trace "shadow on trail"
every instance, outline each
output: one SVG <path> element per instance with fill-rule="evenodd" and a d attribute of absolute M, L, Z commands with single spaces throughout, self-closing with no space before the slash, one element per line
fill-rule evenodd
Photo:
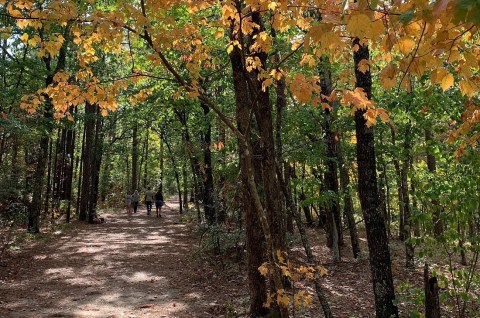
<path fill-rule="evenodd" d="M 192 264 L 191 257 L 198 245 L 198 240 L 185 225 L 179 222 L 180 216 L 171 202 L 169 208 L 162 211 L 162 218 L 146 215 L 146 211 L 142 209 L 135 214 L 127 215 L 125 211 L 105 215 L 107 223 L 99 225 L 89 225 L 79 224 L 78 229 L 62 234 L 49 244 L 44 243 L 38 244 L 14 257 L 7 265 L 6 271 L 1 275 L 0 288 L 0 317 L 63 317 L 67 318 L 108 317 L 112 318 L 135 317 L 218 317 L 210 310 L 216 293 L 220 292 L 211 282 L 212 277 L 201 268 Z M 242 280 L 235 285 L 245 284 Z"/>

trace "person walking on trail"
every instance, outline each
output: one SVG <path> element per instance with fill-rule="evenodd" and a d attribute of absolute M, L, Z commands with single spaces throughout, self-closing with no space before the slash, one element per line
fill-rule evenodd
<path fill-rule="evenodd" d="M 161 209 L 164 204 L 164 201 L 162 192 L 161 188 L 160 188 L 155 195 L 155 199 L 156 213 L 157 218 L 160 217 L 161 217 Z"/>
<path fill-rule="evenodd" d="M 138 190 L 135 190 L 132 196 L 132 200 L 133 210 L 135 214 L 137 211 L 138 206 L 140 198 L 140 196 Z"/>
<path fill-rule="evenodd" d="M 151 190 L 151 187 L 148 187 L 148 189 L 145 194 L 145 201 L 147 208 L 147 215 L 151 215 L 152 206 L 155 199 L 155 192 Z"/>
<path fill-rule="evenodd" d="M 132 196 L 132 194 L 130 194 L 127 192 L 125 196 L 125 206 L 128 214 L 132 213 L 131 212 Z"/>

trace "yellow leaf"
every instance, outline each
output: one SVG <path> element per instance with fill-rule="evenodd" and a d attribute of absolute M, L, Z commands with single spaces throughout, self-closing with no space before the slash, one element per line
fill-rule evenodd
<path fill-rule="evenodd" d="M 322 110 L 327 110 L 332 111 L 333 109 L 334 108 L 327 103 L 323 102 L 322 105 Z"/>
<path fill-rule="evenodd" d="M 472 97 L 476 94 L 477 90 L 477 87 L 473 81 L 467 80 L 462 80 L 464 81 L 460 81 L 459 84 L 462 95 L 467 95 L 468 97 Z"/>
<path fill-rule="evenodd" d="M 230 54 L 232 53 L 230 52 L 232 52 L 234 47 L 232 46 L 234 45 L 229 45 L 227 48 L 227 53 Z"/>
<path fill-rule="evenodd" d="M 352 136 L 350 139 L 350 143 L 352 144 L 356 144 L 357 143 L 357 139 L 356 136 Z"/>
<path fill-rule="evenodd" d="M 442 78 L 441 82 L 441 86 L 443 90 L 444 91 L 445 91 L 452 86 L 453 86 L 454 82 L 454 78 L 452 74 L 450 73 L 449 73 L 444 77 Z"/>
<path fill-rule="evenodd" d="M 370 70 L 369 60 L 363 59 L 358 63 L 358 67 L 357 68 L 360 72 L 365 74 L 366 72 Z"/>
<path fill-rule="evenodd" d="M 216 31 L 215 34 L 215 39 L 218 39 L 224 36 L 224 31 L 221 29 L 220 29 Z"/>
<path fill-rule="evenodd" d="M 377 113 L 375 109 L 369 109 L 363 116 L 366 120 L 366 126 L 368 127 L 372 127 L 370 126 L 376 125 L 377 119 L 376 121 Z"/>
<path fill-rule="evenodd" d="M 268 265 L 267 263 L 263 263 L 258 269 L 261 275 L 266 277 L 267 276 L 269 272 Z"/>
<path fill-rule="evenodd" d="M 320 276 L 322 277 L 327 275 L 328 274 L 328 270 L 325 267 L 321 266 L 317 266 L 317 270 L 318 270 Z M 356 136 L 352 136 L 352 139 L 355 138 L 355 144 L 356 142 Z"/>
<path fill-rule="evenodd" d="M 27 33 L 25 33 L 19 38 L 26 44 L 28 41 L 29 37 Z"/>
<path fill-rule="evenodd" d="M 268 7 L 269 10 L 275 10 L 276 6 L 277 8 L 277 3 L 273 1 L 271 2 L 269 2 Z"/>
<path fill-rule="evenodd" d="M 276 253 L 277 258 L 280 263 L 284 263 L 285 261 L 284 257 L 282 256 L 282 252 L 279 250 L 277 250 Z"/>
<path fill-rule="evenodd" d="M 377 108 L 377 114 L 383 122 L 388 123 L 390 120 L 389 116 L 389 112 L 386 110 L 382 108 Z"/>
<path fill-rule="evenodd" d="M 287 296 L 284 289 L 279 289 L 277 292 L 277 303 L 281 306 L 287 308 L 290 302 L 290 299 L 288 295 Z"/>
<path fill-rule="evenodd" d="M 415 45 L 416 43 L 413 39 L 406 37 L 399 39 L 398 42 L 399 48 L 402 53 L 406 55 L 410 52 Z"/>
<path fill-rule="evenodd" d="M 36 46 L 38 42 L 37 41 L 35 38 L 32 38 L 28 40 L 28 44 L 31 46 Z"/>
<path fill-rule="evenodd" d="M 372 22 L 370 18 L 366 15 L 364 14 L 357 14 L 351 16 L 346 26 L 347 31 L 353 36 L 360 37 L 358 38 L 368 37 L 372 30 Z"/>
<path fill-rule="evenodd" d="M 273 79 L 271 78 L 269 78 L 264 81 L 263 80 L 262 87 L 262 91 L 265 92 L 267 88 L 273 84 Z"/>

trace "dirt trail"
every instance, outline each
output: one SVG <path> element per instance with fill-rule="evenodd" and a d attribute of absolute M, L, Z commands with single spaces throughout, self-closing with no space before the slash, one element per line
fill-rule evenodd
<path fill-rule="evenodd" d="M 169 317 L 223 317 L 226 305 L 231 301 L 237 306 L 239 301 L 246 298 L 245 280 L 238 271 L 231 269 L 220 277 L 215 273 L 219 267 L 209 264 L 201 256 L 192 257 L 198 249 L 199 237 L 180 221 L 176 202 L 167 202 L 161 217 L 147 216 L 144 208 L 129 217 L 124 211 L 104 215 L 108 223 L 97 225 L 77 224 L 76 229 L 59 234 L 49 242 L 35 242 L 6 262 L 0 270 L 0 317 L 64 317 L 68 318 L 107 317 L 112 318 Z"/>

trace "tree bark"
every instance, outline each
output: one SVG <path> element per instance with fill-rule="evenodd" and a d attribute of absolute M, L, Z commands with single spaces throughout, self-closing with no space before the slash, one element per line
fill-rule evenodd
<path fill-rule="evenodd" d="M 403 147 L 404 155 L 401 172 L 401 185 L 403 202 L 404 216 L 404 232 L 403 237 L 405 241 L 405 245 L 406 265 L 407 268 L 414 268 L 414 246 L 411 241 L 412 229 L 411 210 L 410 199 L 408 191 L 408 175 L 411 159 L 411 129 L 412 129 L 410 120 L 406 125 L 405 130 L 404 143 Z"/>
<path fill-rule="evenodd" d="M 67 133 L 67 148 L 69 157 L 68 158 L 68 168 L 66 177 L 66 181 L 65 188 L 67 204 L 66 215 L 66 223 L 70 223 L 71 213 L 72 196 L 73 180 L 74 159 L 75 151 L 75 142 L 76 138 L 74 129 L 70 128 Z"/>
<path fill-rule="evenodd" d="M 89 223 L 93 223 L 96 212 L 97 204 L 98 200 L 100 173 L 101 169 L 101 165 L 103 154 L 103 142 L 104 136 L 102 131 L 103 123 L 103 119 L 100 114 L 100 108 L 96 104 L 96 117 L 95 128 L 94 151 L 93 156 L 92 169 L 93 173 L 92 178 L 90 201 L 89 205 L 91 206 L 89 216 Z"/>
<path fill-rule="evenodd" d="M 213 224 L 217 223 L 217 218 L 214 199 L 214 189 L 213 170 L 212 166 L 211 145 L 211 133 L 212 129 L 209 116 L 210 108 L 205 104 L 201 102 L 201 106 L 204 112 L 204 119 L 206 123 L 206 127 L 205 131 L 203 135 L 203 143 L 202 150 L 203 148 L 204 166 L 203 189 L 203 197 L 204 213 L 208 224 Z"/>
<path fill-rule="evenodd" d="M 42 203 L 42 195 L 44 183 L 44 176 L 46 168 L 46 163 L 48 155 L 49 136 L 52 130 L 52 121 L 53 113 L 52 115 L 53 106 L 51 100 L 46 96 L 43 115 L 43 124 L 47 127 L 40 138 L 39 145 L 39 152 L 38 150 L 37 155 L 32 191 L 33 189 L 32 199 L 28 211 L 28 232 L 33 233 L 40 233 L 40 218 Z M 45 83 L 47 87 L 53 83 L 53 74 L 50 73 L 47 77 Z M 50 61 L 44 63 L 48 64 L 47 68 L 50 68 Z"/>
<path fill-rule="evenodd" d="M 133 123 L 132 142 L 132 157 L 131 186 L 131 190 L 132 194 L 135 190 L 138 190 L 138 171 L 137 173 L 138 165 L 138 135 L 137 137 L 138 131 L 138 123 L 135 119 L 134 125 Z"/>
<path fill-rule="evenodd" d="M 341 258 L 339 246 L 343 244 L 342 231 L 341 233 L 342 225 L 339 204 L 339 191 L 337 166 L 338 156 L 336 146 L 336 137 L 332 127 L 332 113 L 329 108 L 325 108 L 324 112 L 325 122 L 325 127 L 324 142 L 326 146 L 326 163 L 327 169 L 324 175 L 326 189 L 330 194 L 331 199 L 327 205 L 327 244 L 332 247 L 333 255 L 333 260 L 338 262 Z M 319 68 L 321 93 L 325 96 L 330 96 L 333 90 L 332 86 L 331 71 L 331 66 L 328 57 L 323 56 L 321 60 Z M 322 97 L 322 102 L 329 103 L 326 97 Z"/>
<path fill-rule="evenodd" d="M 179 202 L 179 213 L 182 214 L 183 212 L 182 192 L 181 189 L 180 178 L 178 169 L 174 155 L 171 148 L 170 144 L 167 139 L 163 131 L 161 134 L 161 138 L 167 147 L 168 152 L 171 159 L 172 165 L 173 166 L 176 183 Z"/>
<path fill-rule="evenodd" d="M 429 272 L 429 267 L 427 263 L 425 263 L 424 270 L 424 281 L 425 303 L 425 318 L 441 318 L 441 312 L 439 298 L 439 291 L 438 282 L 436 277 L 430 277 Z"/>
<path fill-rule="evenodd" d="M 146 189 L 149 183 L 148 176 L 148 171 L 149 159 L 148 161 L 149 155 L 148 157 L 149 151 L 149 133 L 150 131 L 149 124 L 147 124 L 147 130 L 145 139 L 145 143 L 144 162 L 144 168 L 143 183 L 143 187 Z"/>
<path fill-rule="evenodd" d="M 430 129 L 425 129 L 425 139 L 427 151 L 427 166 L 430 173 L 435 177 L 436 171 L 436 159 L 434 153 L 432 149 L 433 138 L 432 133 Z M 441 208 L 437 200 L 433 198 L 431 202 L 432 206 L 432 218 L 434 226 L 434 234 L 437 238 L 441 236 L 443 232 L 443 223 L 440 216 Z"/>
<path fill-rule="evenodd" d="M 338 154 L 339 162 L 340 178 L 341 186 L 343 194 L 344 208 L 344 215 L 347 219 L 352 248 L 353 255 L 355 259 L 359 257 L 361 251 L 360 248 L 357 229 L 355 220 L 354 215 L 354 209 L 353 202 L 351 194 L 350 185 L 350 179 L 348 173 L 348 169 L 346 164 L 344 160 L 344 156 L 340 148 Z"/>
<path fill-rule="evenodd" d="M 391 267 L 390 252 L 388 246 L 388 239 L 383 216 L 379 207 L 379 201 L 376 172 L 376 162 L 374 136 L 374 132 L 373 127 L 367 127 L 364 115 L 366 111 L 360 109 L 355 112 L 355 124 L 357 144 L 358 184 L 360 201 L 365 222 L 369 253 L 369 257 L 375 301 L 376 318 L 398 317 L 398 309 L 393 303 L 395 296 Z M 372 85 L 371 74 L 368 69 L 364 74 L 358 70 L 358 66 L 361 60 L 369 60 L 369 49 L 367 45 L 360 45 L 360 38 L 355 38 L 353 42 L 353 46 L 357 45 L 359 48 L 354 54 L 354 64 L 356 80 L 356 87 L 363 89 L 369 99 L 372 97 Z"/>
<path fill-rule="evenodd" d="M 265 245 L 265 237 L 255 205 L 251 198 L 250 190 L 250 186 L 248 174 L 252 174 L 256 171 L 256 179 L 261 178 L 258 168 L 254 170 L 251 167 L 250 156 L 246 147 L 241 145 L 243 141 L 239 140 L 239 163 L 241 174 L 242 194 L 246 236 L 247 262 L 247 273 L 250 299 L 249 314 L 250 317 L 259 317 L 267 315 L 270 310 L 263 306 L 267 299 L 267 291 L 266 278 L 260 274 L 258 269 L 265 261 L 264 251 Z M 235 48 L 230 55 L 230 59 L 233 73 L 233 82 L 235 94 L 236 106 L 236 118 L 238 129 L 249 139 L 249 128 L 251 124 L 250 113 L 251 111 L 249 106 L 251 103 L 248 85 L 248 81 L 244 73 L 241 52 Z"/>
<path fill-rule="evenodd" d="M 84 130 L 85 138 L 84 151 L 82 161 L 82 181 L 80 199 L 80 209 L 79 218 L 81 221 L 85 221 L 89 218 L 92 209 L 91 202 L 92 187 L 93 181 L 94 169 L 93 165 L 95 152 L 94 153 L 95 141 L 95 128 L 96 106 L 86 102 L 85 109 L 85 119 Z"/>
<path fill-rule="evenodd" d="M 404 203 L 402 188 L 402 180 L 400 164 L 398 159 L 394 158 L 393 161 L 396 174 L 397 194 L 399 210 L 399 239 L 403 241 L 405 232 L 404 227 Z M 396 132 L 394 126 L 390 125 L 391 138 L 393 146 L 397 145 L 396 144 Z"/>

